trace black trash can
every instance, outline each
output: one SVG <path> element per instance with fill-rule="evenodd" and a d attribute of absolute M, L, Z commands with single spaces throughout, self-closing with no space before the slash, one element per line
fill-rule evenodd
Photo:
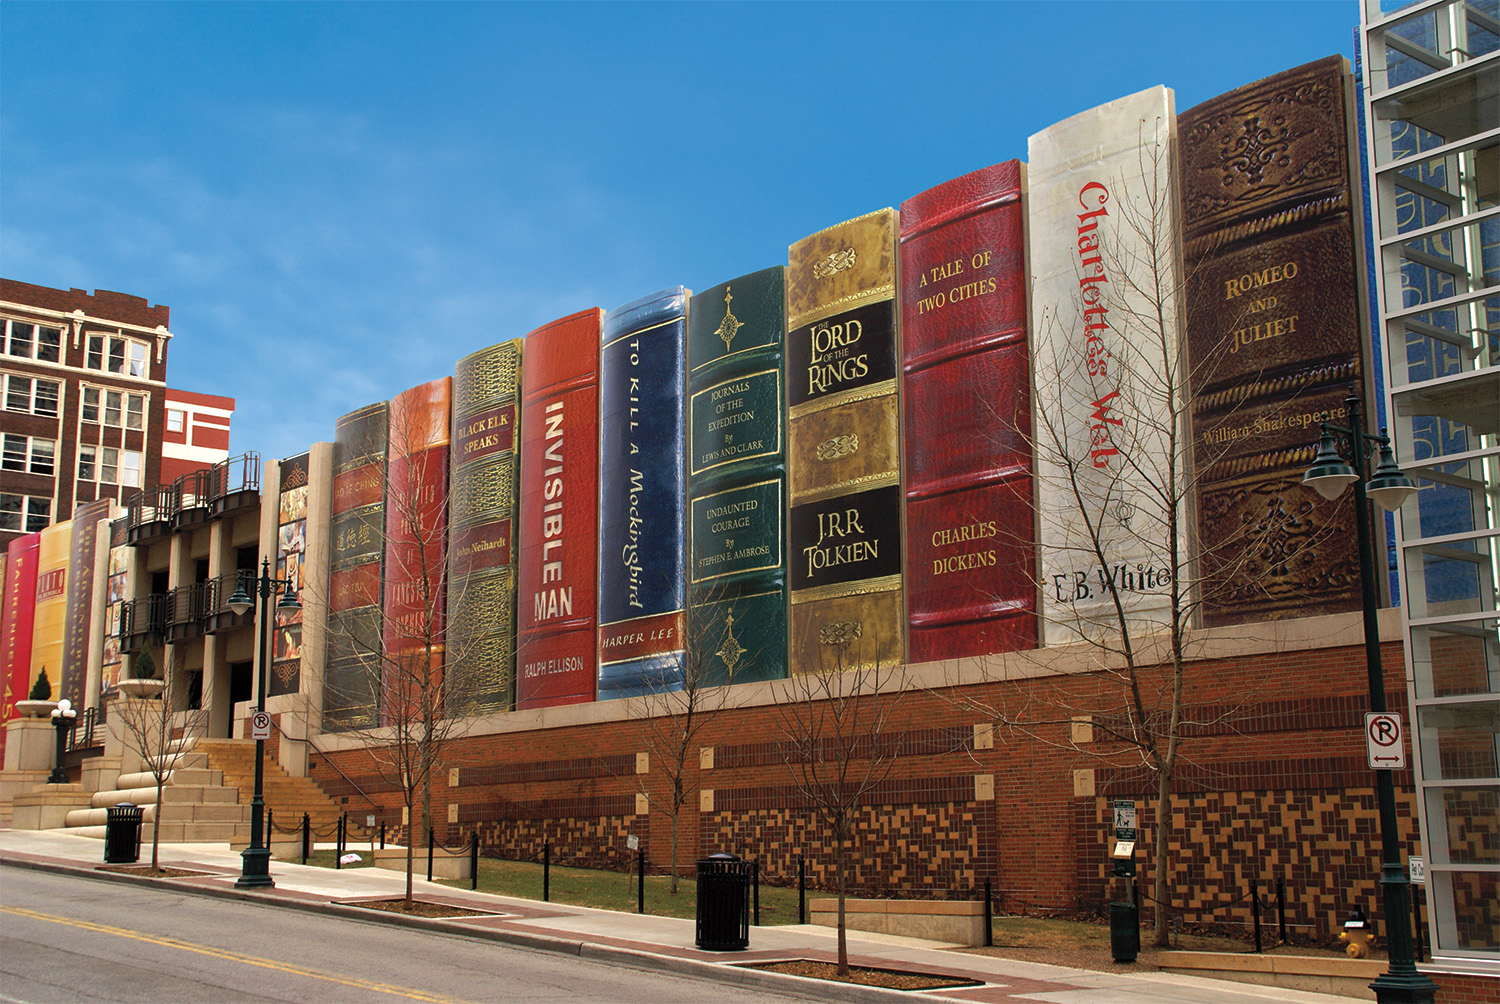
<path fill-rule="evenodd" d="M 1110 929 L 1112 956 L 1116 963 L 1128 963 L 1136 961 L 1140 949 L 1139 908 L 1133 903 L 1116 901 L 1110 904 Z"/>
<path fill-rule="evenodd" d="M 104 862 L 109 863 L 133 863 L 139 860 L 140 839 L 143 811 L 141 807 L 129 802 L 122 802 L 108 809 L 104 845 Z"/>
<path fill-rule="evenodd" d="M 743 950 L 749 947 L 749 892 L 754 865 L 733 855 L 720 853 L 697 862 L 696 944 L 699 949 L 707 951 L 728 951 Z"/>

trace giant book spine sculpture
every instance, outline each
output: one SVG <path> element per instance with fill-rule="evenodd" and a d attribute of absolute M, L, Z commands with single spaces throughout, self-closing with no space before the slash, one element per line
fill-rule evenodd
<path fill-rule="evenodd" d="M 384 637 L 385 655 L 381 701 L 383 722 L 412 722 L 425 712 L 424 703 L 440 692 L 446 649 L 446 605 L 448 488 L 452 379 L 445 377 L 404 391 L 391 401 L 389 451 L 385 525 Z"/>
<path fill-rule="evenodd" d="M 685 553 L 684 417 L 686 334 L 688 291 L 678 286 L 637 300 L 605 315 L 601 340 L 599 654 L 598 699 L 603 700 L 681 687 L 684 661 Z"/>
<path fill-rule="evenodd" d="M 599 441 L 599 364 L 602 311 L 594 307 L 547 324 L 527 335 L 522 380 L 521 464 L 517 708 L 522 709 L 593 701 L 597 685 Z"/>
<path fill-rule="evenodd" d="M 1362 388 L 1363 274 L 1358 255 L 1359 190 L 1350 184 L 1352 83 L 1344 59 L 1336 56 L 1281 73 L 1209 100 L 1183 113 L 1180 118 L 1188 344 L 1202 562 L 1204 622 L 1210 625 L 1335 612 L 1359 607 L 1351 506 L 1321 499 L 1299 482 L 1314 456 L 1319 421 L 1346 421 L 1344 400 L 1352 387 Z"/>
<path fill-rule="evenodd" d="M 693 296 L 688 338 L 688 498 L 690 539 L 687 672 L 693 683 L 708 685 L 779 678 L 785 675 L 787 601 L 784 522 L 786 479 L 784 368 L 784 267 L 778 266 L 740 277 Z"/>
<path fill-rule="evenodd" d="M 448 710 L 473 715 L 509 710 L 514 704 L 516 574 L 515 533 L 518 499 L 517 398 L 522 370 L 522 342 L 517 338 L 471 353 L 458 362 L 453 383 L 453 420 L 447 608 Z"/>
<path fill-rule="evenodd" d="M 1030 383 L 1023 203 L 1024 165 L 1014 160 L 961 176 L 904 201 L 901 207 L 901 287 L 907 549 L 908 655 L 913 663 L 1036 647 L 1037 639 L 1033 489 L 1030 432 Z"/>
<path fill-rule="evenodd" d="M 887 208 L 823 230 L 790 246 L 787 279 L 787 355 L 789 520 L 787 546 L 790 568 L 789 669 L 791 673 L 892 665 L 904 662 L 905 614 L 902 589 L 901 486 L 897 376 L 899 345 L 895 299 L 897 213 Z"/>
<path fill-rule="evenodd" d="M 342 731 L 375 727 L 378 723 L 379 686 L 383 649 L 381 607 L 382 560 L 384 553 L 385 503 L 389 405 L 381 401 L 342 416 L 335 426 L 333 495 L 330 520 L 330 560 L 327 664 L 323 692 L 323 730 Z"/>
<path fill-rule="evenodd" d="M 30 688 L 37 675 L 30 670 L 40 541 L 40 532 L 33 532 L 12 540 L 7 547 L 5 577 L 3 581 L 3 603 L 0 610 L 0 658 L 4 673 L 4 704 L 0 711 L 0 724 L 15 717 L 14 705 L 16 701 L 28 699 Z M 117 625 L 112 625 L 109 630 L 117 634 Z M 49 671 L 49 682 L 56 682 Z"/>
<path fill-rule="evenodd" d="M 1030 137 L 1028 219 L 1033 305 L 1035 397 L 1033 405 L 1044 643 L 1050 645 L 1129 633 L 1155 634 L 1166 630 L 1182 607 L 1173 605 L 1174 586 L 1189 568 L 1183 477 L 1187 469 L 1179 341 L 1180 260 L 1175 179 L 1176 118 L 1171 90 L 1158 86 L 1085 111 Z"/>

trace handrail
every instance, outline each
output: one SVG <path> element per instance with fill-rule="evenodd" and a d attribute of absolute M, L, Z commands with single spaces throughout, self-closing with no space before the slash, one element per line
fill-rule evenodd
<path fill-rule="evenodd" d="M 272 716 L 271 721 L 273 726 L 283 739 L 305 743 L 315 752 L 322 756 L 325 763 L 333 767 L 338 774 L 363 798 L 374 808 L 379 809 L 380 805 L 371 797 L 339 767 L 337 763 L 329 758 L 310 738 L 289 736 L 282 730 L 276 717 Z"/>

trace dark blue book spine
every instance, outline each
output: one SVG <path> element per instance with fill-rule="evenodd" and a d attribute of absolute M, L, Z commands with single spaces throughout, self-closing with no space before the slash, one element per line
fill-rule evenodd
<path fill-rule="evenodd" d="M 679 286 L 633 301 L 606 315 L 603 327 L 600 372 L 601 404 L 599 638 L 599 700 L 681 688 L 685 658 L 684 627 L 685 593 L 685 371 L 688 291 Z"/>

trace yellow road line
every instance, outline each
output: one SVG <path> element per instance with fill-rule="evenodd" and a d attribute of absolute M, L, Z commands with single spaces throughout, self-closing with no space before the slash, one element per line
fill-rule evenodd
<path fill-rule="evenodd" d="M 339 984 L 355 988 L 389 994 L 434 1004 L 467 1004 L 460 999 L 409 988 L 351 977 L 342 976 L 272 960 L 165 937 L 145 934 L 136 931 L 19 908 L 0 906 L 0 913 L 49 922 L 195 953 L 223 960 L 231 961 Z"/>

